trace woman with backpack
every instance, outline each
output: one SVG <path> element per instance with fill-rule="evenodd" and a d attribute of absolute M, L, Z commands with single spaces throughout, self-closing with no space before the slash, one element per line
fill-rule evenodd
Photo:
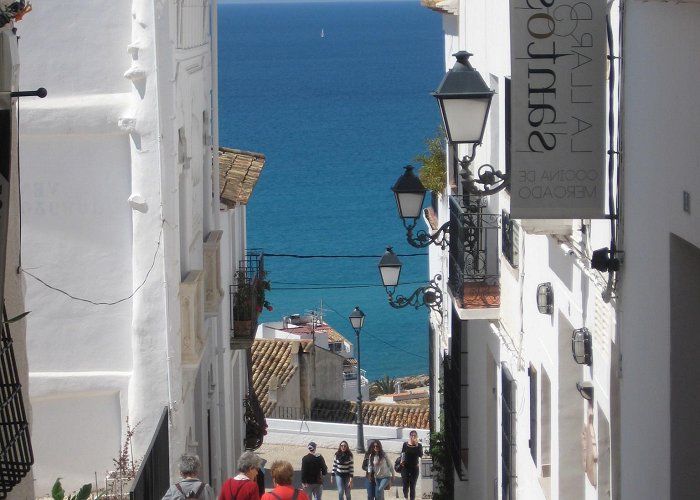
<path fill-rule="evenodd" d="M 367 496 L 368 500 L 375 500 L 375 494 L 376 486 L 375 479 L 370 467 L 370 458 L 373 448 L 374 440 L 369 440 L 368 448 L 364 456 L 362 464 L 362 468 L 366 473 L 366 482 Z"/>
<path fill-rule="evenodd" d="M 414 430 L 410 431 L 408 441 L 403 443 L 400 460 L 404 499 L 415 500 L 415 493 L 416 485 L 419 474 L 419 461 L 423 454 L 422 444 L 418 442 L 417 431 Z"/>
<path fill-rule="evenodd" d="M 246 451 L 240 457 L 238 461 L 238 473 L 235 477 L 227 479 L 223 484 L 219 496 L 219 500 L 260 500 L 257 482 L 256 480 L 261 461 L 260 457 L 250 451 Z"/>
<path fill-rule="evenodd" d="M 294 472 L 293 467 L 288 461 L 274 461 L 271 466 L 270 471 L 275 488 L 271 491 L 264 494 L 261 500 L 308 500 L 308 497 L 304 491 L 297 489 L 292 486 L 292 480 Z"/>
<path fill-rule="evenodd" d="M 170 487 L 161 500 L 180 500 L 190 498 L 194 498 L 204 500 L 215 500 L 215 495 L 211 487 L 199 479 L 198 476 L 201 463 L 197 455 L 191 455 L 183 454 L 179 460 L 179 469 L 182 480 Z"/>
<path fill-rule="evenodd" d="M 384 451 L 380 440 L 375 440 L 371 446 L 368 469 L 373 475 L 376 483 L 375 488 L 375 500 L 384 500 L 384 493 L 385 489 L 389 489 L 393 483 L 394 473 L 393 465 Z"/>

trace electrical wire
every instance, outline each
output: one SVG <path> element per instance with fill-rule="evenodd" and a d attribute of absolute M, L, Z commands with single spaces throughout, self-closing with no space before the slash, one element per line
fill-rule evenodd
<path fill-rule="evenodd" d="M 383 255 L 319 255 L 287 254 L 262 252 L 264 257 L 281 257 L 303 259 L 349 259 L 372 258 L 379 259 Z M 395 254 L 400 257 L 424 257 L 429 254 L 425 252 L 420 253 L 402 254 Z"/>
<path fill-rule="evenodd" d="M 295 283 L 293 282 L 289 283 L 274 281 L 272 284 L 272 291 L 283 290 L 287 291 L 288 290 L 321 290 L 344 289 L 366 288 L 383 287 L 385 286 L 382 284 L 350 284 L 346 285 L 340 284 L 306 283 Z M 424 284 L 423 280 L 422 281 L 410 282 L 402 283 L 402 285 L 420 284 Z M 304 285 L 302 286 L 277 286 L 278 284 L 285 285 Z"/>
<path fill-rule="evenodd" d="M 161 244 L 163 232 L 163 225 L 161 225 L 160 232 L 152 263 L 145 275 L 142 281 L 133 291 L 130 295 L 111 302 L 96 301 L 76 296 L 68 292 L 50 284 L 20 266 L 17 270 L 31 277 L 48 288 L 58 292 L 74 300 L 75 300 L 95 305 L 113 306 L 130 299 L 144 286 L 149 276 L 155 265 L 158 252 Z"/>
<path fill-rule="evenodd" d="M 375 335 L 363 328 L 362 330 L 363 334 L 367 334 L 374 339 L 396 350 L 401 351 L 405 353 L 413 356 L 420 359 L 425 360 L 429 359 L 425 356 L 419 355 L 414 352 L 407 350 L 399 346 L 393 344 Z M 348 319 L 341 314 L 324 300 L 324 306 L 344 320 Z"/>

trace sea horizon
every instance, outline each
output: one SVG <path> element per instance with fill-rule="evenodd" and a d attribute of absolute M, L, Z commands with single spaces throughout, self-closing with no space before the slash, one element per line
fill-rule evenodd
<path fill-rule="evenodd" d="M 370 380 L 428 373 L 428 308 L 391 308 L 376 266 L 387 245 L 392 246 L 404 264 L 396 294 L 409 296 L 417 287 L 428 282 L 426 249 L 416 249 L 406 244 L 406 232 L 397 214 L 391 186 L 418 154 L 426 151 L 425 141 L 434 136 L 441 122 L 437 105 L 431 94 L 444 74 L 441 16 L 415 2 L 402 1 L 305 3 L 228 3 L 219 5 L 219 43 L 220 145 L 265 154 L 266 164 L 248 205 L 248 247 L 262 249 L 272 289 L 268 296 L 274 311 L 261 314 L 260 322 L 280 321 L 283 316 L 322 310 L 325 321 L 355 345 L 357 337 L 346 319 L 356 305 L 367 315 L 361 335 L 361 362 Z"/>

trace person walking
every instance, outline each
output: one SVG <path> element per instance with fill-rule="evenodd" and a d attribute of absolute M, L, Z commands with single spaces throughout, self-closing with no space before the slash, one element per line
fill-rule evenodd
<path fill-rule="evenodd" d="M 261 464 L 261 459 L 254 453 L 250 451 L 245 451 L 239 458 L 237 465 L 238 473 L 235 477 L 227 479 L 222 485 L 218 500 L 260 500 L 258 485 L 256 480 L 259 468 Z"/>
<path fill-rule="evenodd" d="M 367 496 L 368 500 L 375 500 L 376 483 L 373 472 L 371 471 L 370 462 L 370 457 L 372 452 L 374 441 L 370 439 L 367 450 L 364 456 L 362 464 L 362 468 L 366 473 L 366 484 Z"/>
<path fill-rule="evenodd" d="M 334 480 L 338 491 L 338 496 L 339 500 L 351 500 L 351 492 L 354 470 L 354 462 L 353 455 L 349 448 L 348 442 L 344 440 L 340 442 L 339 447 L 334 456 L 333 466 L 331 476 Z"/>
<path fill-rule="evenodd" d="M 196 455 L 183 454 L 179 459 L 178 466 L 182 481 L 178 482 L 171 486 L 162 498 L 162 500 L 179 500 L 189 498 L 194 498 L 204 500 L 215 500 L 216 497 L 211 487 L 198 478 L 201 463 L 199 457 Z"/>
<path fill-rule="evenodd" d="M 417 430 L 410 431 L 408 441 L 403 443 L 401 454 L 401 474 L 403 486 L 403 495 L 405 499 L 415 500 L 415 493 L 416 485 L 419 474 L 419 461 L 423 454 L 422 444 L 418 441 Z"/>
<path fill-rule="evenodd" d="M 312 441 L 307 445 L 308 453 L 302 458 L 301 473 L 301 477 L 302 485 L 306 494 L 310 500 L 321 500 L 323 489 L 323 476 L 327 475 L 328 469 L 323 456 L 316 452 L 316 443 Z"/>
<path fill-rule="evenodd" d="M 263 494 L 261 500 L 310 500 L 304 491 L 297 489 L 292 486 L 292 480 L 294 472 L 293 467 L 288 461 L 276 461 L 271 464 L 270 471 L 274 487 L 272 491 Z"/>
<path fill-rule="evenodd" d="M 374 476 L 376 482 L 375 491 L 375 500 L 384 500 L 384 493 L 385 489 L 389 489 L 393 483 L 394 473 L 393 465 L 384 451 L 380 440 L 375 440 L 372 445 L 369 461 L 369 467 Z"/>

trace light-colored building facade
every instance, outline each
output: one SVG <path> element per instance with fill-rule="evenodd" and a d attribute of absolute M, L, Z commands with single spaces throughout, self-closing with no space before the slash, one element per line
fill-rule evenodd
<path fill-rule="evenodd" d="M 231 349 L 231 316 L 228 298 L 234 272 L 246 257 L 244 196 L 221 191 L 220 179 L 231 175 L 220 171 L 218 147 L 216 1 L 177 0 L 169 2 L 138 1 L 75 3 L 35 7 L 30 23 L 23 24 L 23 49 L 27 54 L 21 73 L 28 87 L 46 86 L 49 97 L 22 106 L 20 129 L 22 136 L 22 268 L 26 285 L 28 353 L 37 496 L 48 492 L 56 477 L 61 477 L 67 491 L 106 475 L 124 442 L 127 421 L 135 432 L 132 442 L 133 459 L 143 459 L 161 416 L 167 410 L 171 478 L 178 477 L 175 462 L 182 452 L 198 453 L 203 463 L 202 477 L 215 486 L 232 473 L 244 445 L 244 399 L 249 387 L 246 349 Z M 251 166 L 263 157 L 249 154 Z"/>
<path fill-rule="evenodd" d="M 322 316 L 314 314 L 303 315 L 296 314 L 287 316 L 278 322 L 268 322 L 259 326 L 256 337 L 261 339 L 306 340 L 311 340 L 318 349 L 314 352 L 327 351 L 335 356 L 330 356 L 326 353 L 320 353 L 323 359 L 334 360 L 330 366 L 331 372 L 326 375 L 316 376 L 319 381 L 335 380 L 338 374 L 336 364 L 340 362 L 340 371 L 342 375 L 342 395 L 331 395 L 318 393 L 313 397 L 321 399 L 341 399 L 351 401 L 356 400 L 358 395 L 358 386 L 357 381 L 358 375 L 356 354 L 350 341 L 323 320 Z M 362 397 L 364 401 L 369 401 L 369 382 L 365 375 L 365 371 L 361 370 L 360 374 Z M 321 367 L 315 355 L 311 358 L 316 366 Z"/>
<path fill-rule="evenodd" d="M 691 89 L 698 69 L 687 61 L 694 59 L 700 10 L 699 2 L 588 1 L 573 3 L 541 1 L 422 0 L 424 5 L 443 15 L 446 71 L 456 63 L 451 54 L 464 50 L 474 54 L 468 60 L 495 92 L 483 137 L 471 169 L 487 163 L 512 176 L 523 175 L 510 147 L 522 117 L 513 116 L 516 90 L 515 50 L 530 50 L 531 56 L 544 46 L 512 43 L 519 16 L 527 12 L 530 34 L 548 44 L 539 57 L 577 68 L 587 66 L 591 48 L 602 43 L 604 64 L 591 81 L 549 81 L 548 88 L 572 101 L 595 86 L 602 88 L 605 108 L 590 125 L 605 138 L 594 166 L 604 174 L 605 216 L 557 217 L 556 210 L 570 210 L 567 199 L 555 203 L 550 219 L 518 217 L 514 191 L 508 190 L 481 198 L 476 208 L 456 159 L 462 159 L 469 148 L 448 149 L 448 187 L 438 198 L 438 226 L 451 219 L 449 248 L 431 247 L 430 274 L 443 273 L 451 299 L 441 319 L 432 315 L 434 390 L 443 381 L 444 393 L 434 401 L 433 411 L 443 414 L 454 470 L 450 491 L 454 498 L 600 499 L 693 498 L 698 454 L 694 389 L 686 382 L 697 377 L 695 321 L 698 292 L 692 278 L 698 265 L 699 228 L 692 201 L 699 182 L 692 131 L 697 130 L 700 104 Z M 556 122 L 541 106 L 544 89 L 530 81 L 530 98 L 531 122 Z M 590 336 L 590 363 L 575 361 L 572 350 L 585 336 Z M 559 137 L 571 142 L 570 157 L 574 164 L 576 132 L 586 133 L 589 123 Z M 538 311 L 537 292 L 549 290 L 553 299 L 551 308 Z M 560 58 L 566 36 L 579 45 Z M 464 255 L 482 259 L 481 271 L 470 265 Z M 473 227 L 478 227 L 479 245 L 473 247 Z M 541 69 L 534 56 L 530 76 Z M 489 285 L 475 288 L 473 284 L 481 280 Z"/>
<path fill-rule="evenodd" d="M 37 97 L 15 97 L 11 94 L 20 90 L 18 37 L 13 31 L 13 16 L 8 16 L 0 27 L 0 254 L 0 289 L 3 302 L 0 349 L 1 380 L 2 390 L 0 397 L 0 426 L 2 430 L 2 439 L 0 445 L 0 496 L 12 495 L 18 498 L 33 498 L 34 491 L 32 470 L 33 458 L 29 425 L 31 414 L 28 393 L 28 376 L 25 320 L 11 321 L 25 312 L 22 276 L 17 271 L 20 264 L 19 168 L 17 116 L 20 100 L 33 99 Z M 2 14 L 7 15 L 7 9 Z"/>

